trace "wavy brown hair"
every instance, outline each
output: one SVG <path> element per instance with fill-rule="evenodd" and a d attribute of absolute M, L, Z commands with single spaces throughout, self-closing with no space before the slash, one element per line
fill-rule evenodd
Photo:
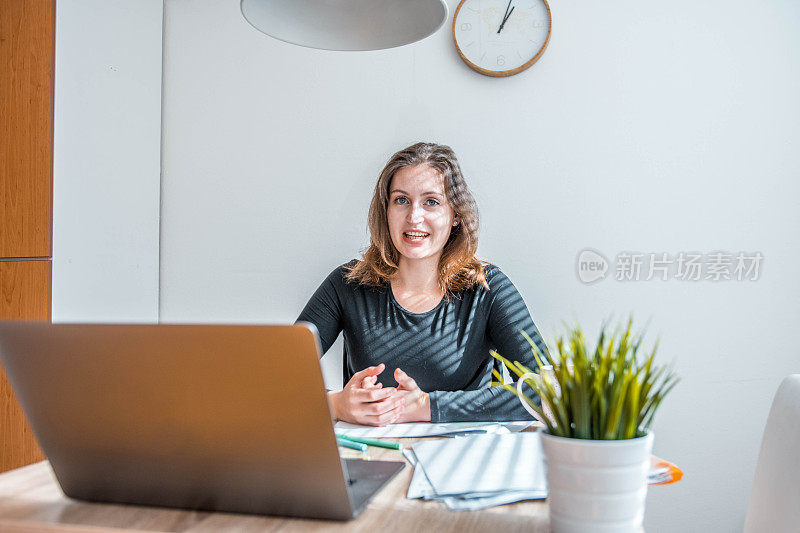
<path fill-rule="evenodd" d="M 398 273 L 400 255 L 390 237 L 387 213 L 391 181 L 398 170 L 413 166 L 427 166 L 437 171 L 442 176 L 447 200 L 454 212 L 458 225 L 454 226 L 444 247 L 438 266 L 438 275 L 440 287 L 447 298 L 455 293 L 472 287 L 479 283 L 489 289 L 482 263 L 475 255 L 478 243 L 479 218 L 477 205 L 465 181 L 455 154 L 449 146 L 420 142 L 397 152 L 389 160 L 380 174 L 369 209 L 368 219 L 371 241 L 361 260 L 356 262 L 345 276 L 348 281 L 357 281 L 360 285 L 380 286 L 393 279 Z"/>

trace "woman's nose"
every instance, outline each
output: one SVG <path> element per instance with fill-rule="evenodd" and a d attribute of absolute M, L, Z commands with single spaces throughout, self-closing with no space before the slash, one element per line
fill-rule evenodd
<path fill-rule="evenodd" d="M 421 205 L 417 205 L 410 208 L 408 216 L 409 221 L 413 223 L 413 222 L 422 221 L 424 212 Z"/>

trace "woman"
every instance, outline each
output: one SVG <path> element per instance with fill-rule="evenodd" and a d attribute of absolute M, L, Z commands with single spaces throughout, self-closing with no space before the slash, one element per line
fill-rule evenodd
<path fill-rule="evenodd" d="M 369 211 L 370 244 L 361 261 L 353 261 L 334 270 L 313 295 L 297 320 L 313 323 L 318 329 L 324 354 L 343 330 L 344 336 L 344 389 L 328 393 L 333 415 L 339 420 L 368 425 L 421 421 L 517 420 L 530 418 L 514 395 L 501 387 L 489 387 L 494 360 L 489 353 L 490 348 L 533 369 L 536 365 L 530 346 L 519 331 L 524 330 L 546 355 L 546 348 L 522 298 L 510 280 L 496 266 L 477 260 L 478 209 L 463 177 L 456 157 L 450 147 L 421 142 L 394 154 L 379 177 Z"/>

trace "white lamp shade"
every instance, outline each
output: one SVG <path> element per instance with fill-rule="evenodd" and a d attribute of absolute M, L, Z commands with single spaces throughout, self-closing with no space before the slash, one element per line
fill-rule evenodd
<path fill-rule="evenodd" d="M 444 0 L 241 0 L 241 10 L 246 20 L 258 30 L 274 38 L 297 45 L 326 50 L 359 51 L 387 49 L 412 43 L 425 38 L 436 32 L 447 20 L 448 8 Z"/>

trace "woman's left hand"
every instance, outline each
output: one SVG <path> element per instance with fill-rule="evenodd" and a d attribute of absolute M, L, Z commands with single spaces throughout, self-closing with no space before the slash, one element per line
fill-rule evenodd
<path fill-rule="evenodd" d="M 398 367 L 393 374 L 398 384 L 397 391 L 404 399 L 404 409 L 401 415 L 394 423 L 413 422 L 429 422 L 431 418 L 430 405 L 430 396 L 419 388 L 415 381 Z"/>

